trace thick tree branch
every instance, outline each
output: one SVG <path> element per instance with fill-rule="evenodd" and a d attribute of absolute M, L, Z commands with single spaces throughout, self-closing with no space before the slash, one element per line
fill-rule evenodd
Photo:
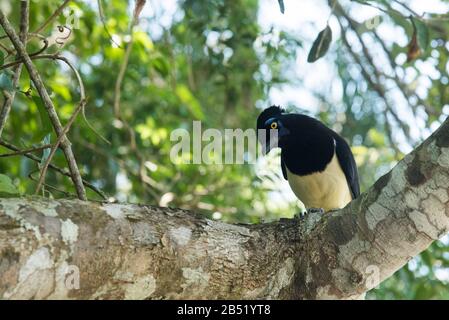
<path fill-rule="evenodd" d="M 381 178 L 366 192 L 343 209 L 322 215 L 312 214 L 303 219 L 282 219 L 278 222 L 255 225 L 232 225 L 206 219 L 183 210 L 124 204 L 106 204 L 64 200 L 56 201 L 37 198 L 0 199 L 0 298 L 43 298 L 133 298 L 137 299 L 150 298 L 246 298 L 307 299 L 326 298 L 345 299 L 358 298 L 385 279 L 449 231 L 449 119 L 438 130 L 414 151 L 403 159 L 392 171 Z M 78 271 L 80 282 L 77 290 L 76 282 Z"/>

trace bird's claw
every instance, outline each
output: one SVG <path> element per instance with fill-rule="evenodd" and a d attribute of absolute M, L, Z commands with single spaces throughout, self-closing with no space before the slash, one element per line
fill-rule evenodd
<path fill-rule="evenodd" d="M 312 213 L 324 214 L 324 212 L 325 212 L 323 208 L 308 208 L 307 210 L 307 214 L 314 214 Z"/>
<path fill-rule="evenodd" d="M 302 220 L 305 217 L 307 212 L 305 211 L 301 211 L 297 213 L 294 216 L 295 220 L 296 219 Z"/>
<path fill-rule="evenodd" d="M 295 214 L 295 218 L 300 220 L 304 219 L 307 215 L 316 213 L 321 214 L 325 213 L 324 212 L 324 209 L 320 208 L 309 208 L 309 209 L 302 211 L 298 212 L 300 213 Z"/>

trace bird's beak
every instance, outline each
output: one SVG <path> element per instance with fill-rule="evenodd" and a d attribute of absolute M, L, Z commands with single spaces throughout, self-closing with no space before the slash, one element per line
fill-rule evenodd
<path fill-rule="evenodd" d="M 290 132 L 289 130 L 283 126 L 282 126 L 277 130 L 270 130 L 270 136 L 269 143 L 263 143 L 262 146 L 262 154 L 265 155 L 269 153 L 272 149 L 279 147 L 279 142 L 282 137 L 287 135 L 291 133 Z"/>
<path fill-rule="evenodd" d="M 272 138 L 269 140 L 269 144 L 262 144 L 262 154 L 265 155 L 269 153 L 272 149 L 278 147 L 278 144 L 279 140 L 276 136 L 276 138 Z"/>

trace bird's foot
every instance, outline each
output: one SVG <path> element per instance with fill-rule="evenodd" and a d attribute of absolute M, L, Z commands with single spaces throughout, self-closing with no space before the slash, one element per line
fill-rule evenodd
<path fill-rule="evenodd" d="M 308 208 L 307 210 L 307 214 L 315 213 L 324 214 L 325 212 L 323 208 Z"/>
<path fill-rule="evenodd" d="M 304 210 L 305 211 L 301 211 L 295 214 L 294 217 L 296 219 L 301 220 L 306 216 L 307 212 Z"/>
<path fill-rule="evenodd" d="M 309 208 L 306 210 L 301 211 L 295 215 L 295 218 L 300 219 L 306 218 L 305 217 L 306 215 L 315 214 L 324 214 L 324 209 L 322 208 Z"/>

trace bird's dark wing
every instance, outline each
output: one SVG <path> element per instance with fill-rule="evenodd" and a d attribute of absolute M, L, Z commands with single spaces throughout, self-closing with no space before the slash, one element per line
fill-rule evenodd
<path fill-rule="evenodd" d="M 288 180 L 287 175 L 285 163 L 281 154 L 281 167 L 283 175 L 283 177 L 287 180 Z"/>
<path fill-rule="evenodd" d="M 360 194 L 360 190 L 358 174 L 357 167 L 351 150 L 349 146 L 343 138 L 337 135 L 334 135 L 335 142 L 336 146 L 336 154 L 341 167 L 344 173 L 351 191 L 353 199 L 357 198 Z"/>

